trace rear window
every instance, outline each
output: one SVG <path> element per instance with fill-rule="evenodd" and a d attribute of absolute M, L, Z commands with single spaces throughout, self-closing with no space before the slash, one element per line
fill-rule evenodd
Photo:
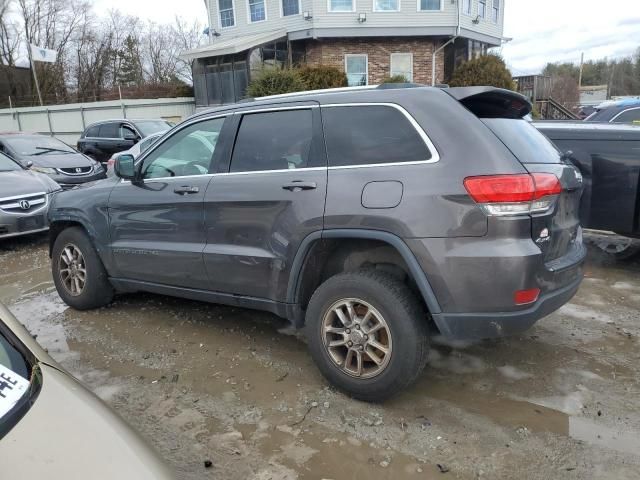
<path fill-rule="evenodd" d="M 104 138 L 120 138 L 119 124 L 115 123 L 107 123 L 100 126 L 99 137 Z"/>
<path fill-rule="evenodd" d="M 522 163 L 561 163 L 561 154 L 548 138 L 541 133 L 534 127 L 524 120 L 506 119 L 501 119 L 496 118 L 492 119 L 481 119 L 489 128 L 505 145 L 518 159 Z"/>
<path fill-rule="evenodd" d="M 392 106 L 368 106 L 323 107 L 322 112 L 327 148 L 329 166 L 353 166 L 377 164 L 423 161 L 431 159 L 432 155 L 422 138 L 404 114 Z"/>
<path fill-rule="evenodd" d="M 89 127 L 86 132 L 85 137 L 94 138 L 99 137 L 99 131 L 100 127 L 101 126 L 97 125 L 95 126 Z"/>

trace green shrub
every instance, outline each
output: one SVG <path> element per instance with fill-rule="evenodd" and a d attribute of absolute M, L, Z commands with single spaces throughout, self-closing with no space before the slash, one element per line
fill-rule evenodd
<path fill-rule="evenodd" d="M 298 69 L 300 75 L 308 90 L 313 90 L 344 87 L 348 86 L 346 74 L 336 67 L 320 65 L 318 66 L 303 66 Z"/>
<path fill-rule="evenodd" d="M 502 58 L 493 54 L 488 54 L 468 61 L 459 66 L 454 72 L 451 80 L 449 83 L 452 87 L 475 86 L 493 86 L 510 90 L 514 90 L 514 84 L 512 79 L 512 75 Z"/>
<path fill-rule="evenodd" d="M 410 83 L 408 79 L 403 75 L 395 75 L 393 76 L 387 77 L 382 80 L 382 83 Z"/>
<path fill-rule="evenodd" d="M 307 89 L 305 84 L 299 72 L 295 69 L 286 69 L 266 68 L 249 83 L 246 93 L 247 97 L 259 97 L 302 91 Z"/>

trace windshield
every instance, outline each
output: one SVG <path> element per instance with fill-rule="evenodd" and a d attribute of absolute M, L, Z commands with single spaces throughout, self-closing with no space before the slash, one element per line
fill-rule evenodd
<path fill-rule="evenodd" d="M 52 154 L 75 153 L 73 149 L 59 140 L 51 137 L 36 135 L 24 135 L 24 136 L 4 138 L 3 142 L 8 145 L 10 149 L 20 156 L 32 156 L 46 154 Z"/>
<path fill-rule="evenodd" d="M 165 121 L 159 121 L 152 120 L 148 121 L 136 121 L 135 125 L 138 129 L 145 137 L 156 133 L 160 133 L 166 131 L 170 129 L 172 125 Z"/>
<path fill-rule="evenodd" d="M 481 119 L 491 130 L 518 159 L 522 163 L 561 163 L 561 154 L 548 138 L 541 133 L 526 120 L 501 119 L 496 118 L 492 119 Z"/>
<path fill-rule="evenodd" d="M 2 153 L 0 153 L 0 172 L 18 171 L 22 170 L 22 167 Z"/>

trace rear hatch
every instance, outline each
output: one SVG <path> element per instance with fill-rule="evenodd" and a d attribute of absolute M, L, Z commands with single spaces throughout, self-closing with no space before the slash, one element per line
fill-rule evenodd
<path fill-rule="evenodd" d="M 554 175 L 559 181 L 561 187 L 551 192 L 554 198 L 549 209 L 531 208 L 532 227 L 531 236 L 543 253 L 545 262 L 550 269 L 558 270 L 570 265 L 583 255 L 582 234 L 579 217 L 580 203 L 582 192 L 582 175 L 557 149 L 546 137 L 522 117 L 530 113 L 531 105 L 526 98 L 514 92 L 490 87 L 467 87 L 469 88 L 450 89 L 453 96 L 480 118 L 483 122 L 513 154 L 535 180 L 537 174 L 543 174 L 543 178 L 550 178 L 548 174 Z"/>

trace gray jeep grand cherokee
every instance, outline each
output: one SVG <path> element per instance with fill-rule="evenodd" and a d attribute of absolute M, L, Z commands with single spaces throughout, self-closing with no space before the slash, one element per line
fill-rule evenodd
<path fill-rule="evenodd" d="M 190 118 L 144 153 L 134 165 L 133 157 L 120 157 L 115 166 L 116 178 L 57 196 L 50 212 L 52 269 L 57 290 L 66 303 L 81 310 L 109 304 L 116 292 L 144 291 L 270 311 L 306 329 L 311 354 L 324 375 L 339 388 L 360 399 L 379 402 L 416 380 L 427 361 L 430 323 L 444 336 L 458 339 L 494 337 L 521 332 L 568 301 L 580 286 L 585 251 L 577 215 L 582 187 L 580 175 L 536 129 L 520 118 L 532 109 L 527 99 L 513 92 L 486 87 L 441 90 L 416 86 L 412 88 L 364 88 L 278 96 L 217 108 Z"/>

